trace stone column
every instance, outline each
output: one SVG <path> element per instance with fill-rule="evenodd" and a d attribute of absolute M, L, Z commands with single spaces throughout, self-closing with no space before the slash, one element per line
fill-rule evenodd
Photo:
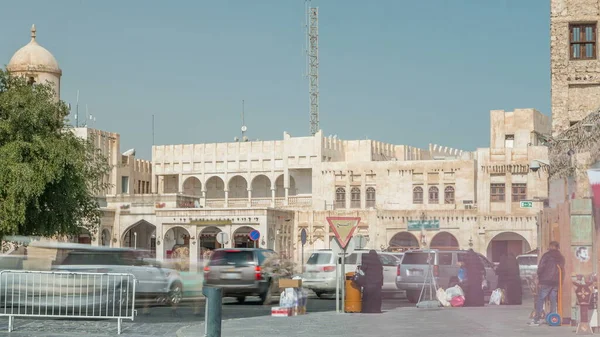
<path fill-rule="evenodd" d="M 225 202 L 224 200 L 225 204 L 224 205 L 225 208 L 229 207 L 228 202 L 229 197 L 228 195 L 228 191 L 226 188 L 224 191 Z"/>
<path fill-rule="evenodd" d="M 157 236 L 156 253 L 156 260 L 161 261 L 165 259 L 164 233 L 165 235 L 162 224 L 157 224 L 156 229 Z"/>
<path fill-rule="evenodd" d="M 250 188 L 248 188 L 248 200 L 247 205 L 248 207 L 252 207 L 252 189 Z"/>
<path fill-rule="evenodd" d="M 271 188 L 271 207 L 275 207 L 275 202 L 276 190 L 275 188 Z"/>
<path fill-rule="evenodd" d="M 200 204 L 202 207 L 206 207 L 206 192 L 207 192 L 206 190 L 202 190 L 201 192 L 202 194 L 200 202 Z"/>
<path fill-rule="evenodd" d="M 183 184 L 184 184 L 183 180 L 183 176 L 180 172 L 180 174 L 178 174 L 178 193 L 183 193 Z"/>
<path fill-rule="evenodd" d="M 362 209 L 366 209 L 366 176 L 364 172 L 362 172 L 361 175 L 361 197 L 360 204 L 361 202 L 360 208 Z"/>
<path fill-rule="evenodd" d="M 190 253 L 189 258 L 189 272 L 197 272 L 199 268 L 198 267 L 198 254 L 199 244 L 197 226 L 189 226 L 187 229 L 190 236 L 189 245 L 189 249 Z"/>
<path fill-rule="evenodd" d="M 285 193 L 284 198 L 284 205 L 287 206 L 289 205 L 288 196 L 289 198 L 289 187 L 285 187 L 284 189 Z"/>

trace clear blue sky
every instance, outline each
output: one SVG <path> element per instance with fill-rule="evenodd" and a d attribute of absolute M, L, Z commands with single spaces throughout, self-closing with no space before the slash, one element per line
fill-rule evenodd
<path fill-rule="evenodd" d="M 54 54 L 63 70 L 62 99 L 74 105 L 78 88 L 80 92 L 80 114 L 88 104 L 91 114 L 97 116 L 96 128 L 121 133 L 122 151 L 135 147 L 139 156 L 150 159 L 152 140 L 151 124 L 155 114 L 155 144 L 225 142 L 239 136 L 241 101 L 245 99 L 248 136 L 265 140 L 281 139 L 284 130 L 297 137 L 309 134 L 308 82 L 305 77 L 304 0 L 132 1 L 43 1 L 21 0 L 3 2 L 0 24 L 0 59 L 6 65 L 14 52 L 29 41 L 29 30 L 32 23 L 36 24 L 39 42 Z M 549 34 L 549 1 L 513 0 L 372 0 L 312 0 L 320 12 L 320 57 L 321 127 L 326 134 L 336 134 L 343 139 L 373 139 L 399 144 L 422 146 L 433 143 L 469 150 L 489 145 L 489 109 L 535 108 L 550 115 Z"/>

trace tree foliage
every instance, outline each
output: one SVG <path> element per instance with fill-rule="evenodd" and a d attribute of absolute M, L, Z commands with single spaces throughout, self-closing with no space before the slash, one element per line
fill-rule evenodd
<path fill-rule="evenodd" d="M 64 102 L 55 100 L 53 87 L 49 84 L 28 85 L 23 78 L 13 76 L 0 69 L 0 238 L 9 235 L 45 236 L 77 234 L 84 228 L 95 234 L 99 225 L 102 214 L 95 196 L 101 191 L 107 188 L 108 184 L 103 182 L 110 169 L 107 159 L 93 146 L 92 142 L 77 137 L 67 122 L 69 108 Z"/>

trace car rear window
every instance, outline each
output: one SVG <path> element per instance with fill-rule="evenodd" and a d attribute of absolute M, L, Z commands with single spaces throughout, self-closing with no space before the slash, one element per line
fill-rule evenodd
<path fill-rule="evenodd" d="M 519 257 L 518 260 L 519 265 L 528 265 L 526 266 L 533 265 L 537 265 L 537 257 L 531 256 L 522 256 L 524 257 Z"/>
<path fill-rule="evenodd" d="M 313 253 L 309 258 L 307 262 L 307 264 L 312 265 L 329 264 L 331 260 L 332 254 L 330 253 L 324 253 L 320 252 L 318 253 Z"/>
<path fill-rule="evenodd" d="M 421 252 L 416 252 L 412 253 L 405 253 L 403 258 L 402 260 L 402 264 L 417 265 L 429 264 L 428 263 L 428 259 L 430 255 L 429 253 Z M 432 258 L 435 255 L 431 254 Z"/>
<path fill-rule="evenodd" d="M 251 251 L 238 251 L 234 250 L 230 251 L 225 250 L 223 251 L 215 251 L 212 255 L 210 260 L 209 265 L 214 266 L 222 266 L 227 265 L 244 266 L 253 265 L 255 264 L 253 252 Z"/>

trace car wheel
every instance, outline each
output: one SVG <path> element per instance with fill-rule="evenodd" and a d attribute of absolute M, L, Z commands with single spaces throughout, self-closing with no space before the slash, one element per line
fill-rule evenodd
<path fill-rule="evenodd" d="M 241 304 L 243 304 L 245 301 L 246 297 L 244 296 L 240 296 L 236 297 L 237 302 Z"/>
<path fill-rule="evenodd" d="M 183 290 L 182 285 L 178 282 L 176 282 L 171 285 L 169 292 L 169 296 L 168 298 L 169 304 L 174 305 L 178 305 L 181 301 L 183 297 Z"/>

